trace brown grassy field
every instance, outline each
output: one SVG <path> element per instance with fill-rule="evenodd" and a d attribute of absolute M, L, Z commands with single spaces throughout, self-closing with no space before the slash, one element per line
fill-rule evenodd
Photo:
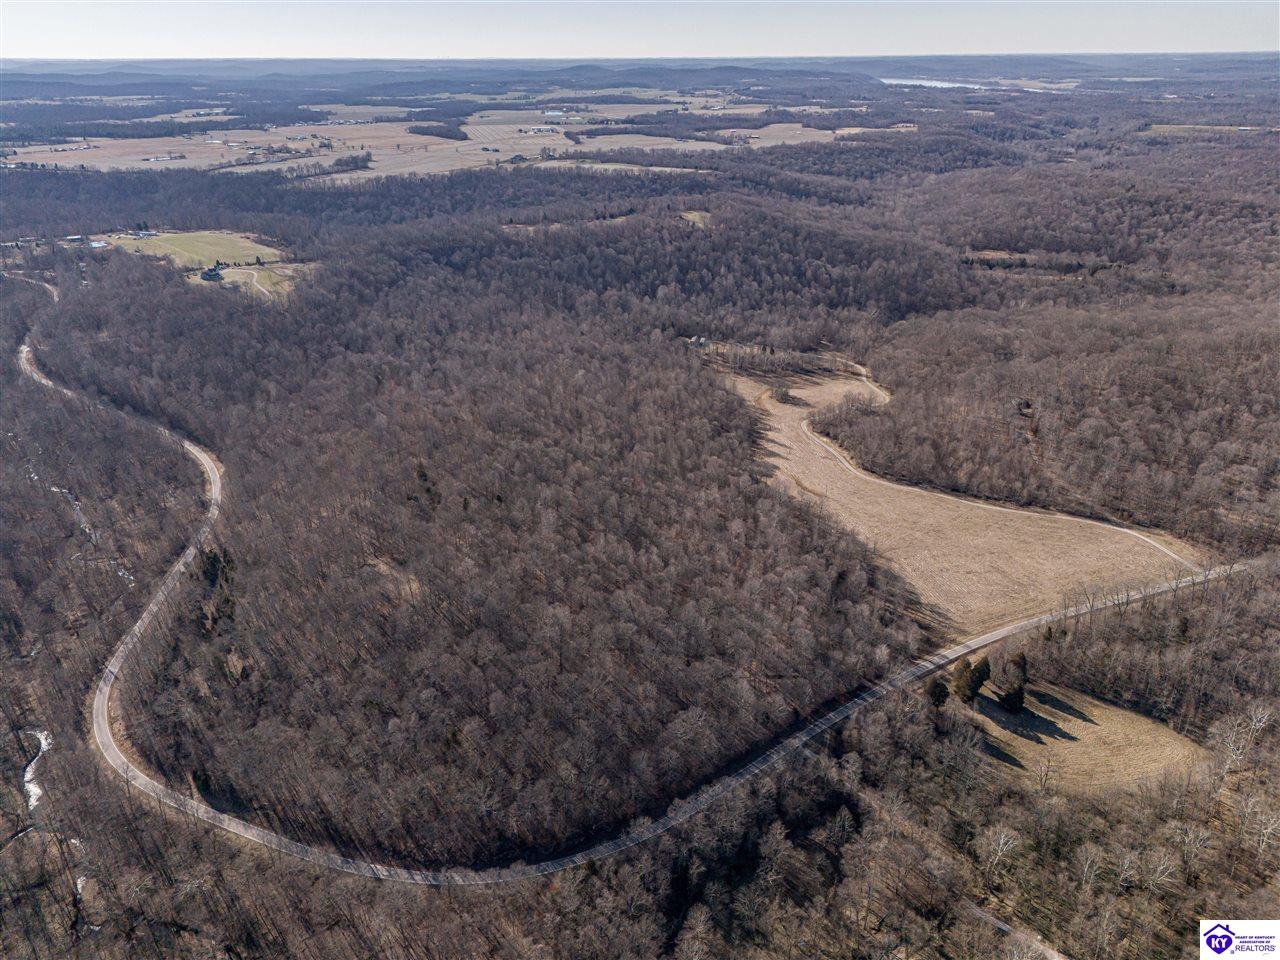
<path fill-rule="evenodd" d="M 64 147 L 20 147 L 14 161 L 106 170 L 118 169 L 217 168 L 233 172 L 291 169 L 317 163 L 328 164 L 340 157 L 372 153 L 372 167 L 334 178 L 347 180 L 392 174 L 430 174 L 484 166 L 520 152 L 535 156 L 544 145 L 563 149 L 573 145 L 561 134 L 519 133 L 519 129 L 544 125 L 538 114 L 530 113 L 528 124 L 501 124 L 465 125 L 470 140 L 460 141 L 408 133 L 408 122 L 387 122 L 332 126 L 300 125 L 268 130 L 223 130 L 199 135 L 136 139 L 93 139 Z M 306 154 L 266 160 L 265 148 L 287 146 Z M 481 149 L 486 146 L 501 148 L 500 155 Z"/>
<path fill-rule="evenodd" d="M 1144 133 L 1150 135 L 1159 135 L 1163 136 L 1174 135 L 1190 136 L 1210 134 L 1228 134 L 1258 132 L 1263 128 L 1258 127 L 1192 124 L 1152 124 Z"/>
<path fill-rule="evenodd" d="M 537 159 L 542 150 L 596 152 L 627 148 L 709 151 L 726 149 L 725 144 L 622 132 L 589 139 L 576 147 L 562 132 L 598 124 L 603 120 L 669 109 L 677 104 L 592 104 L 588 110 L 547 117 L 535 102 L 513 101 L 512 108 L 481 111 L 470 116 L 462 126 L 466 141 L 408 133 L 409 121 L 370 122 L 374 116 L 403 115 L 407 108 L 385 108 L 374 105 L 320 105 L 338 119 L 357 122 L 333 125 L 303 124 L 265 130 L 237 129 L 168 137 L 123 139 L 93 138 L 64 145 L 19 147 L 12 161 L 62 167 L 107 170 L 185 168 L 241 172 L 296 169 L 368 152 L 372 158 L 370 168 L 332 175 L 334 181 L 347 182 L 385 175 L 435 174 L 494 165 L 518 154 Z M 817 130 L 794 124 L 772 124 L 757 131 L 732 129 L 721 132 L 741 134 L 743 143 L 753 146 L 830 141 L 837 135 L 863 131 L 855 126 L 837 131 Z M 692 113 L 755 114 L 766 108 L 759 104 L 729 105 L 723 98 L 689 97 Z M 289 148 L 293 153 L 269 153 L 271 149 Z"/>
<path fill-rule="evenodd" d="M 762 411 L 767 429 L 764 451 L 777 469 L 776 481 L 797 495 L 816 499 L 835 518 L 873 546 L 960 635 L 968 635 L 1058 608 L 1066 598 L 1078 602 L 1087 594 L 1118 591 L 1184 574 L 1200 558 L 1192 548 L 1164 535 L 1145 534 L 1146 540 L 1122 529 L 1050 513 L 1000 507 L 883 480 L 863 472 L 828 441 L 809 432 L 806 420 L 815 409 L 853 395 L 883 403 L 883 390 L 850 376 L 826 376 L 792 381 L 790 403 L 778 402 L 767 383 L 744 377 L 733 377 L 734 387 Z"/>
<path fill-rule="evenodd" d="M 628 163 L 600 161 L 585 159 L 554 159 L 541 162 L 536 165 L 543 169 L 580 170 L 589 172 L 610 173 L 662 173 L 685 174 L 710 171 L 693 168 L 632 164 Z"/>
<path fill-rule="evenodd" d="M 286 296 L 298 279 L 304 276 L 315 265 L 304 263 L 281 263 L 258 267 L 227 268 L 223 270 L 224 282 L 266 298 L 282 298 Z M 198 275 L 193 275 L 195 282 L 200 282 Z"/>
<path fill-rule="evenodd" d="M 575 147 L 561 131 L 599 124 L 603 120 L 673 108 L 677 102 L 653 104 L 591 104 L 588 110 L 547 117 L 535 101 L 513 100 L 511 109 L 477 111 L 463 125 L 466 141 L 408 133 L 409 121 L 368 122 L 377 116 L 403 116 L 408 108 L 371 105 L 318 105 L 339 120 L 358 122 L 333 125 L 301 124 L 266 130 L 238 129 L 169 137 L 122 139 L 94 138 L 65 145 L 20 147 L 12 160 L 63 167 L 107 170 L 185 168 L 229 171 L 288 170 L 369 152 L 373 157 L 369 169 L 334 175 L 334 181 L 353 181 L 382 175 L 437 174 L 492 165 L 520 153 L 535 159 L 544 147 L 560 151 Z M 722 149 L 724 145 L 629 134 L 587 140 L 578 150 L 599 151 L 632 146 L 697 150 Z M 724 98 L 696 97 L 680 99 L 691 104 L 691 112 L 702 113 L 726 109 Z M 749 115 L 765 109 L 764 105 L 733 105 L 732 112 Z M 296 154 L 267 154 L 273 148 L 290 147 Z"/>
<path fill-rule="evenodd" d="M 848 127 L 831 130 L 820 129 L 803 126 L 799 123 L 775 123 L 758 129 L 739 128 L 729 128 L 717 131 L 723 135 L 733 136 L 743 140 L 745 144 L 754 147 L 764 147 L 788 144 L 819 143 L 832 142 L 837 136 L 854 135 L 869 132 L 886 132 L 875 128 Z M 915 128 L 902 127 L 891 128 L 892 132 L 905 132 Z"/>
<path fill-rule="evenodd" d="M 619 133 L 585 139 L 576 149 L 583 151 L 604 151 L 627 148 L 654 149 L 667 149 L 683 151 L 715 151 L 728 149 L 727 145 L 709 141 L 679 139 L 670 137 L 639 134 Z"/>
<path fill-rule="evenodd" d="M 1038 684 L 1027 687 L 1026 709 L 1014 715 L 1006 712 L 984 693 L 974 704 L 975 712 L 984 731 L 993 766 L 1002 773 L 1077 794 L 1097 793 L 1153 782 L 1165 776 L 1186 774 L 1209 759 L 1207 750 L 1163 724 L 1142 715 L 1099 700 L 1078 691 L 1051 684 Z"/>
<path fill-rule="evenodd" d="M 119 139 L 93 139 L 66 146 L 88 149 L 73 149 L 40 146 L 18 148 L 15 161 L 107 170 L 115 169 L 224 168 L 233 171 L 293 168 L 307 164 L 328 163 L 337 158 L 370 151 L 377 161 L 403 152 L 420 153 L 455 142 L 407 133 L 405 123 L 388 122 L 353 125 L 298 125 L 265 130 L 220 130 L 174 137 Z M 286 155 L 268 161 L 265 148 L 287 146 L 305 155 Z"/>

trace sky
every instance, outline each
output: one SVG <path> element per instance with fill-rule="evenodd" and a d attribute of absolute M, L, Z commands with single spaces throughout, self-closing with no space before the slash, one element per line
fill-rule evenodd
<path fill-rule="evenodd" d="M 1275 51 L 1280 44 L 1280 4 L 1276 0 L 1207 2 L 1056 0 L 898 2 L 643 2 L 602 0 L 505 2 L 356 2 L 345 0 L 0 0 L 0 55 L 6 58 L 97 59 L 259 57 L 424 58 L 575 58 L 906 55 L 911 54 Z"/>

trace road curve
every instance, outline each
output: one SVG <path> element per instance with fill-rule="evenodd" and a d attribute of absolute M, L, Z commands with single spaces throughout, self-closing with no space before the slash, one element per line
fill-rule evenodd
<path fill-rule="evenodd" d="M 93 735 L 98 748 L 106 760 L 132 788 L 188 816 L 255 843 L 321 867 L 377 879 L 432 886 L 497 884 L 544 876 L 603 859 L 657 837 L 709 808 L 716 800 L 789 757 L 794 752 L 868 704 L 904 688 L 970 654 L 1017 633 L 1107 607 L 1213 580 L 1241 569 L 1242 565 L 1223 566 L 1107 599 L 1094 601 L 1013 623 L 942 650 L 878 683 L 781 741 L 755 759 L 690 796 L 674 802 L 666 815 L 654 821 L 638 822 L 614 837 L 574 854 L 542 861 L 478 870 L 462 867 L 415 869 L 374 864 L 301 843 L 216 810 L 206 804 L 172 790 L 130 761 L 117 745 L 110 720 L 113 685 L 196 557 L 219 515 L 223 495 L 222 468 L 212 453 L 159 425 L 150 426 L 179 443 L 204 472 L 208 487 L 208 510 L 184 552 L 170 568 L 136 624 L 124 636 L 99 679 L 93 703 Z M 30 344 L 21 345 L 18 360 L 22 373 L 41 385 L 73 399 L 80 395 L 50 380 L 38 367 Z"/>

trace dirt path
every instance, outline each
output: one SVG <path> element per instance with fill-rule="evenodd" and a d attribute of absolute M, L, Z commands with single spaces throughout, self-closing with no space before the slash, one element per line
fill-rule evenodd
<path fill-rule="evenodd" d="M 244 268 L 224 268 L 223 272 L 224 276 L 228 274 L 237 273 L 248 274 L 250 280 L 253 287 L 265 297 L 269 298 L 273 295 L 266 288 L 261 285 L 258 279 L 258 272 L 256 269 Z"/>
<path fill-rule="evenodd" d="M 734 387 L 762 410 L 766 418 L 768 453 L 780 481 L 798 495 L 818 501 L 840 522 L 876 548 L 916 590 L 924 602 L 942 613 L 961 636 L 973 635 L 987 629 L 1093 595 L 1122 592 L 1199 570 L 1198 551 L 1166 535 L 1147 533 L 1067 515 L 1000 506 L 897 483 L 867 473 L 832 442 L 814 432 L 807 421 L 816 410 L 853 395 L 878 403 L 889 402 L 885 390 L 861 376 L 838 374 L 810 378 L 791 388 L 792 401 L 782 403 L 758 380 L 734 376 Z"/>
<path fill-rule="evenodd" d="M 322 867 L 376 879 L 432 886 L 494 884 L 544 876 L 606 858 L 656 837 L 710 808 L 716 800 L 784 760 L 868 704 L 907 687 L 986 646 L 1026 630 L 1097 609 L 1228 575 L 1241 567 L 1226 567 L 1149 585 L 1125 596 L 1093 599 L 1083 604 L 1011 623 L 945 649 L 894 674 L 779 742 L 762 754 L 689 797 L 674 801 L 665 816 L 627 829 L 610 839 L 573 854 L 538 862 L 478 870 L 462 867 L 421 869 L 387 866 L 345 857 L 328 850 L 303 844 L 222 812 L 167 787 L 126 754 L 128 744 L 117 743 L 118 725 L 112 695 L 115 679 L 128 669 L 131 655 L 147 637 L 161 610 L 185 575 L 219 515 L 222 499 L 222 468 L 212 453 L 185 439 L 182 448 L 205 471 L 209 504 L 205 517 L 181 557 L 172 566 L 136 624 L 124 636 L 99 680 L 93 703 L 93 733 L 96 746 L 110 765 L 135 789 L 159 803 L 248 841 Z M 22 373 L 50 390 L 74 399 L 78 394 L 49 380 L 39 369 L 31 347 L 24 342 L 18 356 Z M 152 423 L 153 428 L 178 441 L 171 431 Z"/>

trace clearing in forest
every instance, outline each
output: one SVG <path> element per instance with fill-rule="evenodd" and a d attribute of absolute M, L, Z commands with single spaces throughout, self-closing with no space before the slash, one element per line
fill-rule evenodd
<path fill-rule="evenodd" d="M 218 261 L 229 264 L 254 264 L 258 258 L 265 262 L 274 262 L 281 258 L 281 251 L 260 243 L 245 235 L 223 231 L 162 232 L 156 235 L 136 237 L 126 234 L 119 234 L 101 238 L 110 244 L 128 252 L 165 257 L 179 267 L 193 269 L 209 266 Z"/>
<path fill-rule="evenodd" d="M 1052 684 L 1038 684 L 1027 687 L 1024 711 L 1008 714 L 991 697 L 982 694 L 973 705 L 985 734 L 987 750 L 999 771 L 1075 794 L 1094 793 L 1157 781 L 1165 776 L 1185 774 L 1209 759 L 1208 751 L 1166 725 L 1072 689 Z"/>
<path fill-rule="evenodd" d="M 279 263 L 261 266 L 229 267 L 222 270 L 224 282 L 240 287 L 246 291 L 263 297 L 274 298 L 284 298 L 298 279 L 306 274 L 315 265 L 304 263 Z M 192 274 L 193 281 L 202 283 L 197 274 Z"/>
<path fill-rule="evenodd" d="M 1202 134 L 1226 134 L 1256 132 L 1262 128 L 1253 126 L 1211 125 L 1207 124 L 1153 124 L 1142 133 L 1156 136 L 1179 135 L 1192 136 Z"/>
<path fill-rule="evenodd" d="M 285 297 L 296 281 L 313 265 L 293 262 L 280 262 L 281 252 L 246 235 L 223 231 L 163 232 L 154 236 L 135 237 L 129 234 L 120 234 L 99 238 L 118 248 L 136 254 L 163 257 L 178 267 L 189 272 L 188 277 L 195 283 L 204 283 L 199 274 L 202 268 L 220 262 L 227 265 L 222 270 L 223 281 L 253 294 L 267 298 Z"/>
<path fill-rule="evenodd" d="M 885 480 L 861 470 L 851 456 L 811 430 L 807 420 L 818 409 L 854 394 L 874 403 L 888 401 L 887 393 L 870 382 L 848 373 L 791 380 L 787 401 L 778 400 L 769 385 L 753 378 L 733 377 L 734 387 L 762 411 L 767 431 L 766 451 L 777 470 L 775 480 L 797 495 L 811 497 L 873 548 L 916 590 L 922 601 L 945 617 L 949 626 L 963 637 L 1059 608 L 1066 598 L 1076 604 L 1088 596 L 1115 593 L 1188 574 L 1200 558 L 1192 548 L 1164 534 L 1136 531 L 1052 513 L 998 506 Z"/>
<path fill-rule="evenodd" d="M 906 132 L 915 129 L 914 125 L 886 128 L 846 127 L 837 129 L 824 129 L 805 126 L 797 122 L 771 124 L 758 128 L 733 128 L 718 130 L 719 134 L 738 138 L 747 145 L 757 147 L 810 143 L 831 143 L 836 137 L 867 133 Z"/>
<path fill-rule="evenodd" d="M 630 133 L 618 133 L 586 138 L 573 149 L 581 151 L 610 151 L 620 149 L 666 149 L 678 151 L 696 151 L 701 152 L 726 150 L 728 145 L 717 142 L 657 135 Z"/>
<path fill-rule="evenodd" d="M 669 173 L 680 174 L 713 172 L 706 169 L 635 164 L 622 162 L 600 161 L 584 158 L 574 159 L 553 159 L 539 162 L 535 165 L 540 169 L 576 170 L 589 172 L 610 173 Z"/>

